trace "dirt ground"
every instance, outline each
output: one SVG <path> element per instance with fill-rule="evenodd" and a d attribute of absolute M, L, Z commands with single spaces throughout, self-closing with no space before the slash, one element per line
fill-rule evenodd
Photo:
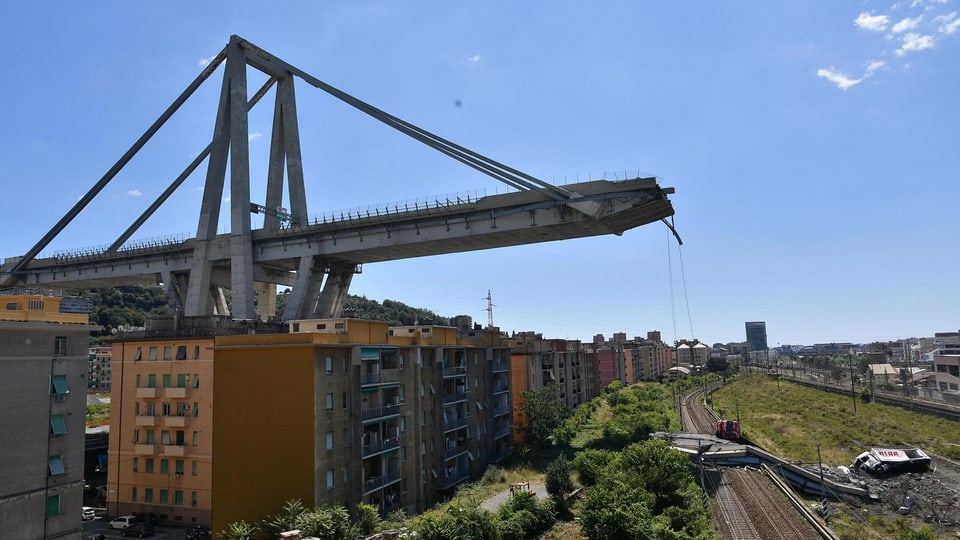
<path fill-rule="evenodd" d="M 960 535 L 960 463 L 934 456 L 929 471 L 921 473 L 911 472 L 876 477 L 858 469 L 845 474 L 844 468 L 836 467 L 823 471 L 837 481 L 845 481 L 867 489 L 873 502 L 867 502 L 854 498 L 848 498 L 841 504 L 834 504 L 832 511 L 847 513 L 855 521 L 865 521 L 870 517 L 878 516 L 893 520 L 901 516 L 911 520 L 915 529 L 924 524 L 942 538 L 953 538 Z"/>

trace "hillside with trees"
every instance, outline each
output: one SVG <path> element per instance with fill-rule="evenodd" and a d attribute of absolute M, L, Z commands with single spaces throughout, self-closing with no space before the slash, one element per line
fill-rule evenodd
<path fill-rule="evenodd" d="M 89 300 L 92 304 L 91 322 L 102 327 L 101 336 L 110 336 L 114 329 L 125 326 L 134 327 L 144 326 L 148 320 L 171 317 L 164 289 L 159 286 L 119 286 L 119 287 L 91 289 L 77 291 L 70 294 Z M 396 300 L 385 299 L 382 303 L 362 296 L 349 295 L 344 305 L 343 317 L 383 321 L 395 326 L 420 324 L 431 325 L 448 325 L 450 319 L 427 309 L 415 308 Z M 277 294 L 277 312 L 281 313 L 291 290 L 287 289 Z"/>

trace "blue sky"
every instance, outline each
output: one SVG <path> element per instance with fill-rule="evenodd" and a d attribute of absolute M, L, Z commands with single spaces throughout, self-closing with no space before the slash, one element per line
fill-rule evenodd
<path fill-rule="evenodd" d="M 0 8 L 0 44 L 6 52 L 0 87 L 5 129 L 0 130 L 0 164 L 4 210 L 0 217 L 0 258 L 23 254 L 99 179 L 235 33 L 326 82 L 430 131 L 549 182 L 656 175 L 662 186 L 675 187 L 676 226 L 685 243 L 679 253 L 665 226 L 655 224 L 611 236 L 367 265 L 350 290 L 375 300 L 394 299 L 446 315 L 467 314 L 485 323 L 487 290 L 493 294 L 495 323 L 504 330 L 537 330 L 552 338 L 589 339 L 596 333 L 661 331 L 666 340 L 695 337 L 707 342 L 743 341 L 745 321 L 766 320 L 770 345 L 895 339 L 960 329 L 960 217 L 956 208 L 960 195 L 960 2 L 925 0 L 910 2 L 818 2 L 372 2 L 6 2 Z M 301 83 L 297 95 L 310 214 L 454 193 L 503 193 L 507 188 Z M 110 244 L 211 139 L 221 71 L 216 73 L 147 147 L 44 252 Z M 203 178 L 201 169 L 134 238 L 195 235 Z M 250 117 L 253 199 L 263 192 L 272 104 L 269 98 Z M 263 79 L 250 69 L 251 91 Z"/>

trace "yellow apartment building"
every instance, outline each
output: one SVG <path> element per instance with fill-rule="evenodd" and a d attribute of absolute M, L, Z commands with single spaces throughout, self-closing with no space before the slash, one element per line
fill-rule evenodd
<path fill-rule="evenodd" d="M 291 321 L 284 332 L 220 335 L 198 343 L 184 341 L 128 342 L 113 357 L 129 358 L 131 348 L 141 347 L 141 360 L 127 360 L 123 382 L 114 366 L 114 402 L 124 402 L 126 435 L 111 433 L 111 464 L 117 447 L 121 479 L 109 483 L 118 487 L 115 504 L 119 513 L 135 510 L 157 513 L 163 521 L 209 524 L 217 532 L 236 520 L 255 521 L 279 511 L 285 501 L 298 497 L 308 506 L 330 503 L 352 507 L 361 501 L 378 507 L 384 516 L 397 509 L 414 515 L 438 501 L 460 482 L 480 476 L 488 464 L 504 459 L 512 451 L 509 354 L 496 331 L 458 332 L 455 328 L 438 326 L 390 327 L 385 323 L 352 319 Z M 138 394 L 139 410 L 117 395 L 117 387 L 129 394 Z M 187 426 L 167 426 L 164 418 L 185 416 Z M 148 456 L 153 460 L 153 474 L 142 470 Z M 156 347 L 157 360 L 148 360 L 150 347 Z M 158 468 L 161 459 L 169 460 L 163 474 Z M 145 489 L 152 490 L 151 504 L 144 500 Z M 133 457 L 139 458 L 135 475 L 131 470 Z M 178 360 L 180 346 L 185 347 L 186 358 Z M 153 431 L 152 443 L 146 443 L 147 431 Z M 165 397 L 170 387 L 178 397 Z M 167 346 L 173 358 L 164 361 Z M 150 412 L 155 419 L 139 419 Z"/>

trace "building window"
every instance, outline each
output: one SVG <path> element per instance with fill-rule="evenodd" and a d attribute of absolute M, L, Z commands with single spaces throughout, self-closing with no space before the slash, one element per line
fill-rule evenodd
<path fill-rule="evenodd" d="M 137 347 L 134 356 L 134 361 L 140 361 L 142 358 L 142 349 L 141 347 Z"/>
<path fill-rule="evenodd" d="M 191 505 L 195 507 L 198 503 L 198 493 L 194 490 L 191 494 Z"/>
<path fill-rule="evenodd" d="M 66 428 L 64 420 L 63 415 L 52 415 L 50 423 L 51 430 L 51 434 L 60 435 L 66 433 Z"/>
<path fill-rule="evenodd" d="M 138 496 L 138 490 L 136 486 L 133 486 L 131 490 L 131 498 L 132 502 L 137 502 Z"/>
<path fill-rule="evenodd" d="M 153 473 L 154 471 L 154 459 L 152 458 L 145 458 L 145 472 L 149 473 Z"/>
<path fill-rule="evenodd" d="M 292 323 L 292 333 L 299 333 L 300 329 L 300 323 Z"/>
<path fill-rule="evenodd" d="M 407 459 L 407 448 L 408 447 L 405 446 L 401 447 L 401 461 L 406 463 Z"/>
<path fill-rule="evenodd" d="M 332 373 L 332 357 L 328 356 L 326 357 L 325 358 L 325 374 L 327 375 L 331 375 Z"/>
<path fill-rule="evenodd" d="M 139 467 L 139 458 L 135 456 L 132 460 L 132 470 L 133 472 L 137 472 Z"/>
<path fill-rule="evenodd" d="M 328 450 L 332 450 L 334 446 L 334 435 L 332 431 L 327 431 L 326 434 L 326 449 Z"/>
<path fill-rule="evenodd" d="M 174 504 L 177 505 L 183 505 L 183 491 L 179 490 L 175 490 Z"/>
<path fill-rule="evenodd" d="M 188 374 L 179 373 L 181 374 L 177 374 L 177 388 L 186 388 L 188 384 Z"/>
<path fill-rule="evenodd" d="M 197 431 L 193 431 L 192 434 L 192 445 L 194 446 L 198 446 L 199 444 L 199 432 Z"/>
<path fill-rule="evenodd" d="M 175 474 L 180 475 L 184 474 L 184 461 L 182 460 L 175 460 Z"/>
<path fill-rule="evenodd" d="M 399 417 L 400 423 L 400 432 L 403 433 L 406 431 L 406 427 L 405 416 L 401 416 Z"/>
<path fill-rule="evenodd" d="M 167 361 L 172 360 L 173 356 L 173 353 L 172 346 L 168 345 L 163 347 L 163 360 Z"/>
<path fill-rule="evenodd" d="M 345 409 L 347 408 L 347 394 L 348 393 L 344 392 L 342 394 L 342 408 Z"/>
<path fill-rule="evenodd" d="M 160 473 L 163 474 L 169 474 L 169 460 L 167 459 L 161 459 L 160 462 Z"/>
<path fill-rule="evenodd" d="M 60 514 L 60 495 L 52 495 L 47 497 L 46 502 L 46 516 L 49 517 L 56 516 Z"/>
<path fill-rule="evenodd" d="M 331 393 L 327 393 L 326 396 L 325 402 L 326 410 L 328 411 L 332 411 L 333 409 L 333 394 Z"/>
<path fill-rule="evenodd" d="M 151 445 L 155 443 L 155 430 L 146 430 L 146 444 L 150 444 Z M 153 415 L 152 411 L 148 416 L 153 416 Z"/>
<path fill-rule="evenodd" d="M 156 361 L 157 359 L 157 347 L 155 346 L 151 346 L 148 350 L 148 360 L 152 361 Z"/>
<path fill-rule="evenodd" d="M 342 438 L 343 442 L 343 446 L 345 447 L 349 446 L 348 428 L 343 428 Z"/>
<path fill-rule="evenodd" d="M 162 375 L 162 384 L 163 388 L 167 388 L 171 387 L 172 375 L 168 373 L 166 373 Z"/>
<path fill-rule="evenodd" d="M 197 477 L 199 469 L 199 464 L 197 460 L 193 460 L 192 463 L 192 475 Z"/>
<path fill-rule="evenodd" d="M 349 482 L 349 469 L 347 465 L 342 466 L 343 481 L 345 484 Z"/>
<path fill-rule="evenodd" d="M 195 374 L 194 376 L 193 383 L 193 388 L 199 388 L 199 374 Z"/>
<path fill-rule="evenodd" d="M 187 350 L 185 345 L 181 345 L 177 347 L 176 360 L 185 360 L 187 356 Z"/>
<path fill-rule="evenodd" d="M 153 501 L 153 488 L 145 488 L 144 491 L 144 502 L 148 503 L 152 503 Z"/>
<path fill-rule="evenodd" d="M 326 479 L 327 489 L 332 489 L 334 486 L 334 470 L 331 468 L 332 469 L 328 469 L 326 475 Z"/>
<path fill-rule="evenodd" d="M 69 388 L 67 382 L 66 375 L 53 375 L 51 378 L 51 393 L 57 395 L 64 395 L 69 393 Z"/>
<path fill-rule="evenodd" d="M 199 415 L 199 403 L 197 402 L 193 402 L 193 416 L 196 417 Z"/>
<path fill-rule="evenodd" d="M 54 356 L 64 356 L 68 354 L 67 347 L 67 336 L 55 336 L 55 345 Z"/>
<path fill-rule="evenodd" d="M 60 475 L 65 473 L 65 470 L 62 459 L 60 455 L 54 455 L 48 457 L 48 466 L 49 474 L 52 476 Z"/>
<path fill-rule="evenodd" d="M 194 348 L 194 354 L 193 358 L 194 360 L 198 360 L 200 355 L 200 346 L 198 345 L 197 344 Z"/>
<path fill-rule="evenodd" d="M 160 495 L 159 504 L 168 504 L 168 490 L 166 489 L 160 489 L 159 494 Z"/>
<path fill-rule="evenodd" d="M 147 387 L 150 388 L 156 388 L 156 374 L 148 374 L 148 380 Z"/>
<path fill-rule="evenodd" d="M 171 444 L 170 433 L 168 430 L 162 430 L 161 433 L 161 444 L 164 445 L 169 445 Z"/>

